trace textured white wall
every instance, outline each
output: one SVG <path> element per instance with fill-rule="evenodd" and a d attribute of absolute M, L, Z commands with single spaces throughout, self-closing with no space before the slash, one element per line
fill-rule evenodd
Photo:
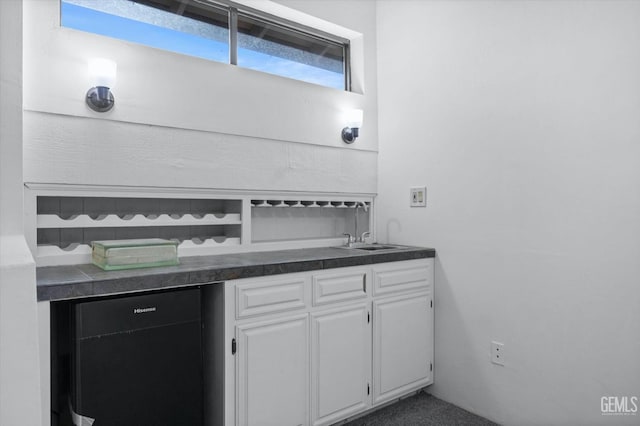
<path fill-rule="evenodd" d="M 335 148 L 312 144 L 293 143 L 208 132 L 103 120 L 33 112 L 27 111 L 25 115 L 25 175 L 28 182 L 64 183 L 177 187 L 241 189 L 250 190 L 376 193 L 377 152 Z"/>
<path fill-rule="evenodd" d="M 22 139 L 22 1 L 0 1 L 0 425 L 36 425 L 40 423 L 40 393 L 35 278 L 35 265 L 25 241 L 23 228 Z"/>
<path fill-rule="evenodd" d="M 505 425 L 596 425 L 639 424 L 640 416 L 601 416 L 601 396 L 640 396 L 640 219 L 640 1 L 379 1 L 378 18 L 378 63 L 380 134 L 378 234 L 390 242 L 432 246 L 438 249 L 436 276 L 436 358 L 433 394 Z M 428 186 L 428 208 L 408 208 L 409 186 Z M 490 340 L 505 342 L 506 366 L 490 364 Z"/>
<path fill-rule="evenodd" d="M 348 93 L 224 64 L 199 59 L 60 27 L 58 0 L 27 0 L 25 10 L 24 104 L 25 108 L 25 182 L 118 184 L 141 185 L 156 180 L 158 186 L 205 187 L 230 189 L 285 190 L 376 193 L 377 105 L 375 72 L 364 74 L 363 66 L 375 67 L 375 2 L 360 2 L 361 13 L 346 17 L 339 6 L 350 2 L 334 1 L 331 8 L 317 6 L 321 1 L 291 3 L 310 21 L 329 28 L 336 25 L 344 27 L 343 33 L 354 38 L 356 91 Z M 87 89 L 86 62 L 92 56 L 107 56 L 118 63 L 118 80 L 114 92 L 116 104 L 112 111 L 102 114 L 91 111 L 83 101 Z M 340 138 L 344 110 L 356 107 L 365 109 L 365 123 L 358 142 L 347 147 Z M 127 169 L 133 160 L 149 174 L 143 177 L 131 172 L 119 177 L 115 170 Z M 261 1 L 252 3 L 257 7 L 271 4 L 273 11 L 288 5 Z M 184 166 L 166 168 L 167 164 L 179 162 Z M 308 171 L 295 169 L 301 164 L 310 166 Z M 318 16 L 310 19 L 307 11 L 315 12 Z"/>

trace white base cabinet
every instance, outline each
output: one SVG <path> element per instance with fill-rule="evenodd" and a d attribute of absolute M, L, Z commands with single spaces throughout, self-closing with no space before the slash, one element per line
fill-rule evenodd
<path fill-rule="evenodd" d="M 430 305 L 431 301 L 430 294 L 423 294 L 418 296 L 412 295 L 386 299 L 374 302 L 374 342 L 373 355 L 374 377 L 374 404 L 381 404 L 403 395 L 412 390 L 426 386 L 432 382 L 433 334 Z"/>
<path fill-rule="evenodd" d="M 371 366 L 370 362 L 371 344 L 371 337 L 369 321 L 370 313 L 367 305 L 343 308 L 335 311 L 312 314 L 311 329 L 312 343 L 311 381 L 312 385 L 312 422 L 313 426 L 328 425 L 363 411 L 370 405 L 369 401 Z"/>
<path fill-rule="evenodd" d="M 237 402 L 238 424 L 263 426 L 300 425 L 307 424 L 308 402 L 309 353 L 308 348 L 308 317 L 306 314 L 275 321 L 266 321 L 249 324 L 238 327 L 237 347 L 241 348 L 237 358 Z"/>
<path fill-rule="evenodd" d="M 225 285 L 225 336 L 227 353 L 221 377 L 225 377 L 224 408 L 225 425 L 295 426 L 302 425 L 320 426 L 333 424 L 427 386 L 433 382 L 433 258 L 229 281 Z"/>

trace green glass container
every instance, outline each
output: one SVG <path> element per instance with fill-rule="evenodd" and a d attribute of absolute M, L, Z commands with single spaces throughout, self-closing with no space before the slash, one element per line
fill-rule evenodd
<path fill-rule="evenodd" d="M 92 242 L 92 263 L 97 266 L 105 270 L 117 270 L 154 267 L 163 266 L 173 266 L 179 264 L 178 255 L 178 242 L 156 238 L 150 239 L 115 240 L 95 241 Z"/>

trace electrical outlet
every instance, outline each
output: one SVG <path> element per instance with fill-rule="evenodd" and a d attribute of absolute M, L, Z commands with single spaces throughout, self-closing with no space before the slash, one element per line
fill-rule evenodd
<path fill-rule="evenodd" d="M 426 207 L 426 187 L 410 187 L 410 207 Z"/>
<path fill-rule="evenodd" d="M 504 344 L 496 341 L 491 341 L 491 362 L 498 365 L 504 366 L 505 360 Z"/>

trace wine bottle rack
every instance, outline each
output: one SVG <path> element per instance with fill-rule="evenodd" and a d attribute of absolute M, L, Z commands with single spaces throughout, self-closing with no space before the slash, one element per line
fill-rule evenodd
<path fill-rule="evenodd" d="M 81 263 L 90 262 L 91 250 L 91 241 L 114 239 L 143 238 L 164 238 L 179 242 L 178 251 L 180 255 L 214 254 L 225 248 L 239 245 L 241 241 L 241 205 L 241 200 L 133 198 L 117 197 L 44 197 L 37 197 L 36 227 L 37 231 L 37 259 L 40 266 L 64 263 Z"/>
<path fill-rule="evenodd" d="M 179 242 L 178 253 L 180 257 L 228 253 L 343 245 L 344 232 L 353 232 L 354 223 L 359 220 L 361 231 L 373 230 L 373 197 L 364 195 L 334 194 L 256 192 L 243 191 L 239 192 L 172 188 L 102 187 L 43 184 L 27 184 L 25 195 L 25 225 L 27 240 L 39 266 L 91 263 L 91 241 L 148 238 L 162 238 Z"/>
<path fill-rule="evenodd" d="M 284 208 L 288 207 L 295 208 L 363 208 L 368 209 L 371 204 L 369 201 L 364 202 L 358 201 L 339 201 L 323 200 L 273 199 L 251 199 L 251 205 L 258 208 L 271 207 Z"/>

